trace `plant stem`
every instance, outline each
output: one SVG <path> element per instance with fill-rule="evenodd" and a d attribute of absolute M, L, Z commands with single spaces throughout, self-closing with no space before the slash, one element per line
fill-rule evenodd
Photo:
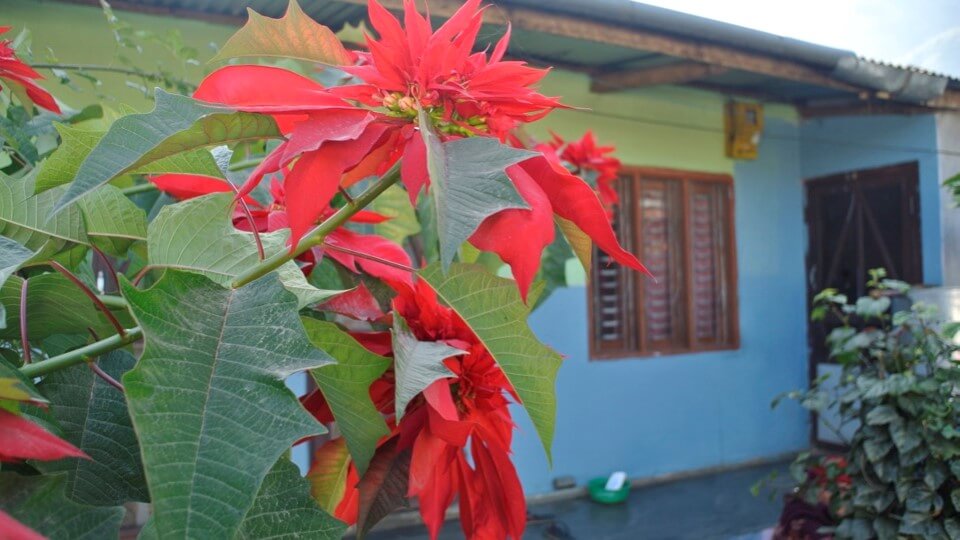
<path fill-rule="evenodd" d="M 154 183 L 150 182 L 144 182 L 146 183 L 137 184 L 126 188 L 122 188 L 120 191 L 123 195 L 128 196 L 148 192 L 155 191 L 158 189 Z"/>
<path fill-rule="evenodd" d="M 353 202 L 343 207 L 323 222 L 310 231 L 301 239 L 293 250 L 280 251 L 262 261 L 257 265 L 238 275 L 231 284 L 231 288 L 239 288 L 265 275 L 313 247 L 322 243 L 327 235 L 348 221 L 352 216 L 365 207 L 388 188 L 400 180 L 400 168 L 398 163 L 387 172 L 379 181 L 355 198 Z"/>
<path fill-rule="evenodd" d="M 137 76 L 153 82 L 167 80 L 195 88 L 195 85 L 182 79 L 167 78 L 162 73 L 149 72 L 134 68 L 128 68 L 116 66 L 93 64 L 71 64 L 49 63 L 37 63 L 30 66 L 36 69 L 57 69 L 82 72 L 87 71 L 92 71 L 116 73 L 128 75 Z"/>
<path fill-rule="evenodd" d="M 139 327 L 127 329 L 124 336 L 117 334 L 85 346 L 45 360 L 26 365 L 20 368 L 21 373 L 27 377 L 32 378 L 40 376 L 84 362 L 89 358 L 123 347 L 140 339 L 143 333 Z"/>
<path fill-rule="evenodd" d="M 126 309 L 128 305 L 124 298 L 120 296 L 112 295 L 97 295 L 97 297 L 103 304 L 112 309 Z"/>

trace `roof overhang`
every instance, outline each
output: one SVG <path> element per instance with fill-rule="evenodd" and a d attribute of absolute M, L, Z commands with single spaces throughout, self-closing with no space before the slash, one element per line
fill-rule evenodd
<path fill-rule="evenodd" d="M 795 105 L 803 116 L 896 113 L 906 114 L 945 110 L 960 111 L 960 80 L 908 67 L 893 66 L 860 58 L 852 52 L 825 47 L 626 0 L 491 0 L 485 15 L 484 35 L 494 39 L 511 23 L 513 31 L 509 55 L 531 62 L 589 74 L 594 92 L 624 92 L 657 85 L 682 85 L 739 97 Z M 204 19 L 240 25 L 245 19 L 245 6 L 269 16 L 281 16 L 284 2 L 268 0 L 203 0 L 112 0 L 114 8 Z M 300 0 L 305 12 L 335 30 L 366 18 L 366 0 Z M 431 17 L 447 19 L 463 3 L 457 0 L 429 0 Z M 401 11 L 403 0 L 379 0 L 388 10 Z M 97 4 L 97 0 L 67 0 L 72 2 Z"/>

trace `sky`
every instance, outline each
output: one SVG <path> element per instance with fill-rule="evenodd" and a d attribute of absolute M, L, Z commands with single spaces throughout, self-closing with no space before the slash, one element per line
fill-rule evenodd
<path fill-rule="evenodd" d="M 815 43 L 854 51 L 861 56 L 889 62 L 914 65 L 960 78 L 960 0 L 663 0 L 641 0 L 646 3 Z"/>

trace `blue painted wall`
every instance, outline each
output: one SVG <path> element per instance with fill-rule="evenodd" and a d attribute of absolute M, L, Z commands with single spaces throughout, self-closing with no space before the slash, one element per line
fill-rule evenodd
<path fill-rule="evenodd" d="M 924 282 L 929 285 L 943 284 L 941 247 L 940 196 L 938 165 L 936 120 L 933 115 L 885 116 L 832 118 L 807 121 L 801 126 L 801 173 L 805 179 L 841 172 L 882 166 L 916 160 L 919 164 L 919 182 L 923 254 Z"/>
<path fill-rule="evenodd" d="M 765 138 L 757 161 L 737 163 L 734 169 L 739 280 L 741 349 L 732 351 L 594 362 L 588 361 L 586 292 L 582 286 L 558 291 L 530 318 L 534 331 L 548 344 L 567 355 L 558 377 L 558 409 L 553 471 L 549 470 L 531 424 L 519 407 L 514 414 L 520 427 L 515 444 L 516 463 L 528 494 L 550 491 L 552 477 L 572 474 L 579 482 L 617 470 L 624 470 L 633 478 L 744 461 L 788 452 L 808 446 L 808 417 L 792 403 L 771 411 L 769 402 L 778 394 L 806 384 L 806 344 L 802 201 L 799 134 L 797 124 L 775 119 L 768 124 Z"/>

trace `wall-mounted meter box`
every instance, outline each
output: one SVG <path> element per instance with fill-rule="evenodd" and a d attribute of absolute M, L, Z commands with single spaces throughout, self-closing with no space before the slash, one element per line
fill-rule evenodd
<path fill-rule="evenodd" d="M 763 106 L 758 103 L 747 103 L 730 101 L 726 104 L 725 113 L 725 124 L 726 156 L 735 159 L 756 159 L 758 154 L 758 148 L 763 127 Z"/>

